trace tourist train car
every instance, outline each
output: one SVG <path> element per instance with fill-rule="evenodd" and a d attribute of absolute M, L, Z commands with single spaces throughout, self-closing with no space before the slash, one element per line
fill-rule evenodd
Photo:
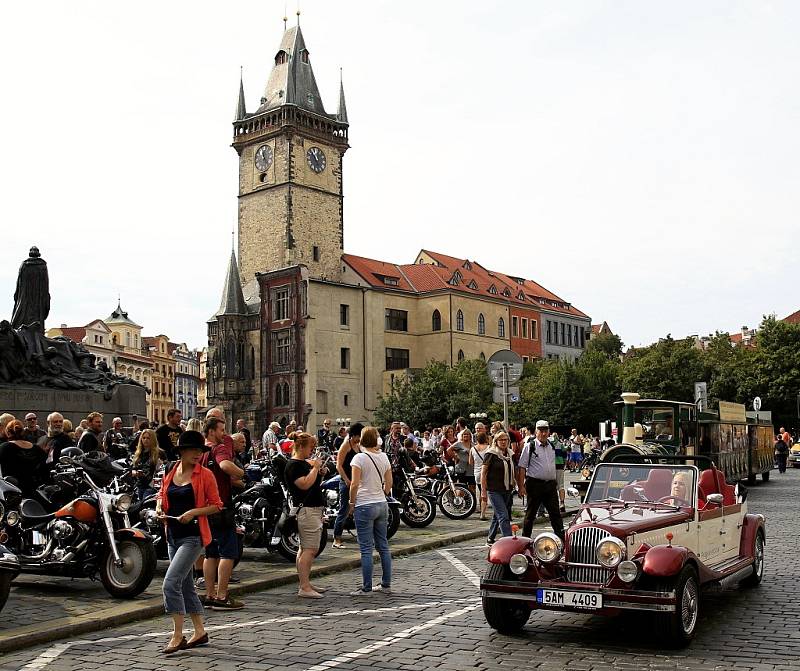
<path fill-rule="evenodd" d="M 686 645 L 694 636 L 700 612 L 701 590 L 707 587 L 757 586 L 763 578 L 766 533 L 763 515 L 748 513 L 746 488 L 729 484 L 708 456 L 658 453 L 655 448 L 649 453 L 618 453 L 596 466 L 584 501 L 561 538 L 547 531 L 532 538 L 512 536 L 498 540 L 489 550 L 487 571 L 480 584 L 483 609 L 488 624 L 501 633 L 516 633 L 525 626 L 533 610 L 542 609 L 610 616 L 625 611 L 638 611 L 655 619 L 653 630 L 668 646 Z M 625 428 L 622 445 L 635 446 L 634 410 L 637 394 L 625 394 Z M 670 409 L 679 411 L 671 418 L 680 420 L 680 407 L 654 404 L 651 411 L 639 415 L 648 425 L 651 417 L 665 425 L 660 434 L 665 442 Z"/>
<path fill-rule="evenodd" d="M 632 408 L 635 431 L 632 441 L 624 441 L 621 435 L 617 436 L 617 444 L 604 452 L 599 461 L 607 461 L 616 454 L 662 454 L 669 455 L 679 453 L 709 457 L 731 484 L 743 480 L 753 485 L 759 473 L 764 481 L 768 481 L 773 464 L 773 427 L 766 421 L 746 417 L 745 405 L 721 402 L 719 410 L 698 411 L 694 404 L 667 400 L 637 398 Z M 591 476 L 591 469 L 585 469 L 580 480 L 574 484 L 580 490 L 585 491 Z M 615 404 L 617 408 L 617 426 L 624 426 L 625 403 L 620 401 Z"/>

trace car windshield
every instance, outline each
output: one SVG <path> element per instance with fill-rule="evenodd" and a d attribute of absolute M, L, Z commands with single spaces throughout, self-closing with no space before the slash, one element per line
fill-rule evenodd
<path fill-rule="evenodd" d="M 696 480 L 696 469 L 686 466 L 638 464 L 612 464 L 607 463 L 598 465 L 594 472 L 594 476 L 585 500 L 586 503 L 606 501 L 637 502 L 657 502 L 678 506 L 695 506 L 697 489 Z"/>

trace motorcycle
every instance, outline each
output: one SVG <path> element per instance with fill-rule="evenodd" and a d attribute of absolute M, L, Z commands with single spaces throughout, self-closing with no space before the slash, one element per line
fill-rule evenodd
<path fill-rule="evenodd" d="M 20 565 L 17 556 L 11 552 L 4 545 L 0 544 L 0 612 L 6 604 L 10 591 L 11 583 L 18 574 L 20 570 Z M 0 514 L 0 523 L 2 523 L 2 514 Z M 3 534 L 0 535 L 1 540 Z"/>
<path fill-rule="evenodd" d="M 325 506 L 323 517 L 327 528 L 333 529 L 340 505 L 340 499 L 339 484 L 340 476 L 337 476 L 325 482 L 322 486 L 325 493 Z M 398 500 L 391 496 L 387 496 L 387 503 L 389 507 L 389 517 L 387 527 L 387 539 L 393 537 L 398 530 L 403 512 L 402 505 Z M 351 513 L 345 520 L 343 529 L 352 532 L 356 528 L 354 519 Z"/>
<path fill-rule="evenodd" d="M 118 492 L 120 485 L 107 477 L 109 472 L 88 462 L 84 459 L 62 456 L 54 475 L 55 484 L 64 483 L 64 488 L 82 486 L 83 493 L 53 512 L 48 512 L 38 500 L 22 498 L 20 490 L 7 492 L 20 500 L 17 508 L 6 511 L 5 519 L 6 547 L 17 556 L 21 573 L 93 578 L 98 575 L 107 591 L 116 598 L 132 598 L 146 589 L 155 575 L 156 557 L 151 537 L 141 530 L 131 528 L 126 519 L 132 500 L 131 494 Z"/>
<path fill-rule="evenodd" d="M 398 468 L 393 471 L 393 480 L 394 484 L 393 493 L 397 495 L 402 509 L 400 517 L 407 526 L 414 528 L 426 527 L 432 523 L 436 515 L 436 497 L 423 488 L 428 485 L 428 479 L 424 477 L 413 477 L 403 468 Z"/>
<path fill-rule="evenodd" d="M 291 496 L 283 478 L 283 472 L 288 461 L 285 455 L 278 453 L 270 459 L 261 459 L 251 462 L 245 471 L 251 483 L 246 489 L 234 497 L 236 523 L 244 529 L 243 540 L 247 547 L 265 548 L 270 553 L 277 552 L 290 561 L 295 561 L 300 550 L 296 516 L 292 514 Z M 323 524 L 318 555 L 324 551 L 328 541 L 327 527 Z"/>
<path fill-rule="evenodd" d="M 467 519 L 475 512 L 477 503 L 475 494 L 469 489 L 467 485 L 454 480 L 452 468 L 441 462 L 435 466 L 422 468 L 419 473 L 428 479 L 427 483 L 422 488 L 427 489 L 436 497 L 437 503 L 442 513 L 450 519 Z"/>

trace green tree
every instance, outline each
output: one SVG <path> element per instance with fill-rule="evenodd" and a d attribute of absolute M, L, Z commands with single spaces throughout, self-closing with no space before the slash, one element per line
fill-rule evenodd
<path fill-rule="evenodd" d="M 669 335 L 659 342 L 645 348 L 637 349 L 626 357 L 620 369 L 620 383 L 622 390 L 638 392 L 642 397 L 660 398 L 690 402 L 694 401 L 694 382 L 702 380 L 705 373 L 702 351 L 696 348 L 693 339 L 674 340 Z"/>
<path fill-rule="evenodd" d="M 619 336 L 612 333 L 604 333 L 602 334 L 592 335 L 586 346 L 586 352 L 598 352 L 604 355 L 609 359 L 613 359 L 618 361 L 622 353 L 624 345 Z"/>
<path fill-rule="evenodd" d="M 753 372 L 750 385 L 743 389 L 743 401 L 750 404 L 755 394 L 762 397 L 764 410 L 772 410 L 775 425 L 797 426 L 797 403 L 800 390 L 800 325 L 777 321 L 774 316 L 768 316 L 762 321 L 757 337 L 757 346 L 753 353 Z"/>

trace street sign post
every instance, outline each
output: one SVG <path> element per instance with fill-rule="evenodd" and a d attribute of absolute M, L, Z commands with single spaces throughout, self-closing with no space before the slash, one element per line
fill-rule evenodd
<path fill-rule="evenodd" d="M 761 398 L 757 396 L 753 400 L 753 410 L 756 412 L 760 411 L 762 404 Z"/>
<path fill-rule="evenodd" d="M 695 382 L 694 386 L 695 392 L 695 403 L 699 411 L 705 411 L 708 407 L 707 384 L 706 382 Z"/>
<path fill-rule="evenodd" d="M 503 404 L 504 418 L 503 423 L 506 430 L 508 430 L 508 406 L 510 397 L 514 396 L 519 400 L 519 387 L 510 390 L 509 386 L 519 381 L 523 371 L 523 362 L 522 357 L 511 350 L 499 350 L 492 355 L 487 362 L 487 372 L 496 387 L 501 387 Z"/>

